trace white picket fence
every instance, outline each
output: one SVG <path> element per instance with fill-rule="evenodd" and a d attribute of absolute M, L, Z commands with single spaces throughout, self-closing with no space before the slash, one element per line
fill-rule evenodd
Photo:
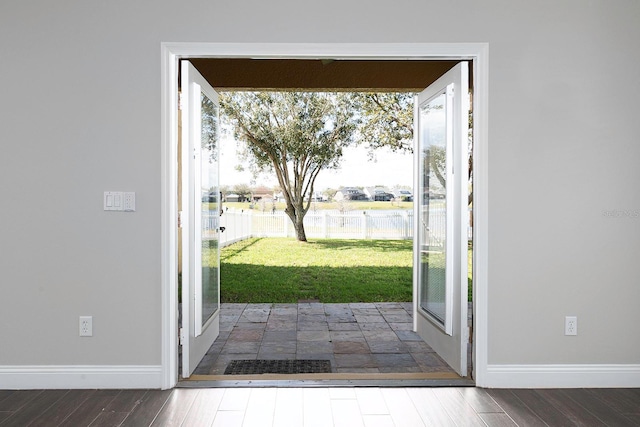
<path fill-rule="evenodd" d="M 304 221 L 307 238 L 380 239 L 407 240 L 413 238 L 413 212 L 409 210 L 399 210 L 395 212 L 387 212 L 365 211 L 341 213 L 337 211 L 324 210 L 307 212 Z M 203 211 L 204 229 L 214 229 L 219 224 L 226 229 L 220 236 L 221 247 L 253 237 L 295 237 L 295 231 L 291 222 L 287 215 L 283 211 L 269 212 L 261 212 L 253 210 L 238 210 L 230 209 L 225 211 L 221 217 L 214 211 Z M 445 231 L 444 211 L 441 219 L 432 211 L 430 217 L 431 226 L 427 234 L 433 245 Z M 468 239 L 472 238 L 472 231 L 470 226 L 468 232 Z"/>
<path fill-rule="evenodd" d="M 390 214 L 378 214 L 364 211 L 343 213 L 332 211 L 323 210 L 315 212 L 308 212 L 304 219 L 305 231 L 308 238 L 379 239 L 412 239 L 412 212 L 406 211 Z M 291 237 L 295 236 L 295 231 L 289 218 L 282 212 L 273 213 L 257 213 L 253 215 L 253 235 L 257 237 L 265 237 L 276 236 Z"/>
<path fill-rule="evenodd" d="M 408 210 L 401 210 L 392 213 L 388 212 L 379 213 L 375 211 L 368 211 L 341 213 L 336 211 L 325 210 L 307 213 L 304 220 L 307 238 L 379 239 L 408 240 L 413 238 L 413 212 Z M 220 217 L 216 211 L 203 211 L 203 225 L 205 229 L 215 229 L 218 224 L 226 229 L 220 236 L 221 247 L 253 237 L 295 237 L 295 231 L 291 222 L 287 215 L 281 211 L 272 213 L 249 210 L 244 211 L 229 209 Z M 429 240 L 427 244 L 434 245 L 444 237 L 445 228 L 444 211 L 441 216 L 432 211 L 430 217 L 430 226 L 426 231 Z M 468 227 L 468 240 L 472 239 L 472 228 Z"/>

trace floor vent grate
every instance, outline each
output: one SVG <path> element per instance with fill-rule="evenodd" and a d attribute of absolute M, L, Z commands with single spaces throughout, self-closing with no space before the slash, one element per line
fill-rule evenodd
<path fill-rule="evenodd" d="M 328 360 L 233 360 L 228 364 L 224 374 L 229 375 L 271 374 L 290 374 L 313 373 L 331 373 L 331 362 Z"/>

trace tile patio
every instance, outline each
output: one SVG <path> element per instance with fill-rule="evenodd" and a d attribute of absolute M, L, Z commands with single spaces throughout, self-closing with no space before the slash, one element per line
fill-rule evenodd
<path fill-rule="evenodd" d="M 333 373 L 452 373 L 451 369 L 412 329 L 411 303 L 370 303 L 326 304 L 313 302 L 293 304 L 221 304 L 220 334 L 194 372 L 197 375 L 222 375 L 229 361 L 237 359 L 330 359 Z"/>

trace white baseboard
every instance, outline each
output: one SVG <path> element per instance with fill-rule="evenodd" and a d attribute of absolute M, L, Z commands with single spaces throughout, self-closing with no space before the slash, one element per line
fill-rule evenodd
<path fill-rule="evenodd" d="M 0 389 L 70 389 L 141 388 L 158 389 L 162 388 L 162 367 L 158 365 L 55 366 L 40 365 L 22 366 L 0 366 Z M 622 388 L 640 387 L 640 365 L 559 365 L 489 365 L 477 386 L 489 388 Z"/>
<path fill-rule="evenodd" d="M 162 387 L 162 367 L 158 365 L 107 365 L 103 366 L 95 365 L 62 366 L 52 365 L 6 366 L 0 365 L 0 389 L 91 389 L 120 388 L 124 389 L 141 388 L 158 389 Z"/>
<path fill-rule="evenodd" d="M 556 364 L 552 365 L 488 365 L 480 385 L 478 386 L 491 388 L 621 388 L 640 387 L 640 365 L 635 364 L 631 365 L 623 364 L 617 365 L 613 364 L 571 365 Z"/>

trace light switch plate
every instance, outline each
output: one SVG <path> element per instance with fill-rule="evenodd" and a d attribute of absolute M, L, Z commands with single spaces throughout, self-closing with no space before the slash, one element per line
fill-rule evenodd
<path fill-rule="evenodd" d="M 105 211 L 119 211 L 134 212 L 136 209 L 136 196 L 135 192 L 104 191 L 103 200 L 103 207 Z"/>
<path fill-rule="evenodd" d="M 105 191 L 103 201 L 104 211 L 123 211 L 123 193 L 121 192 Z"/>

